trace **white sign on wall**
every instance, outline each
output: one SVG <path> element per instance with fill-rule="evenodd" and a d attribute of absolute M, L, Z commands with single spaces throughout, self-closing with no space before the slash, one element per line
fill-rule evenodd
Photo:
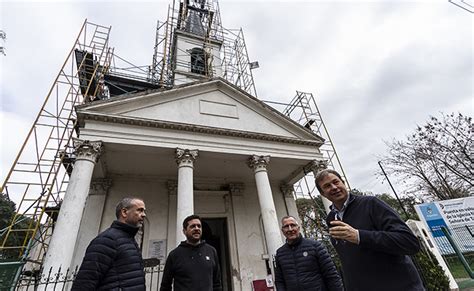
<path fill-rule="evenodd" d="M 166 248 L 166 242 L 165 238 L 160 240 L 150 240 L 149 243 L 148 254 L 148 258 L 156 258 L 160 260 L 160 262 L 163 262 L 165 258 Z"/>

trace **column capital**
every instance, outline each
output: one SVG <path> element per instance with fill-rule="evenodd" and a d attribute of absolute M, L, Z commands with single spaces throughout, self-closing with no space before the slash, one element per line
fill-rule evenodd
<path fill-rule="evenodd" d="M 295 198 L 294 195 L 294 189 L 293 185 L 286 184 L 282 184 L 280 187 L 280 189 L 284 195 L 285 198 Z"/>
<path fill-rule="evenodd" d="M 92 179 L 90 186 L 89 195 L 105 195 L 112 184 L 112 180 L 110 179 L 94 179 L 93 181 Z"/>
<path fill-rule="evenodd" d="M 254 170 L 255 172 L 266 171 L 266 168 L 270 161 L 270 156 L 262 156 L 252 155 L 248 160 L 248 166 Z"/>
<path fill-rule="evenodd" d="M 185 166 L 192 167 L 194 162 L 198 156 L 198 150 L 192 150 L 186 149 L 176 148 L 176 161 L 179 167 L 181 167 Z"/>
<path fill-rule="evenodd" d="M 168 195 L 177 195 L 177 189 L 178 185 L 177 181 L 173 180 L 168 180 L 167 183 Z"/>
<path fill-rule="evenodd" d="M 73 139 L 74 153 L 75 151 L 76 156 L 76 160 L 87 160 L 92 162 L 95 163 L 97 162 L 101 153 L 103 149 L 103 146 L 101 141 L 93 141 L 77 139 Z"/>
<path fill-rule="evenodd" d="M 315 177 L 317 173 L 322 170 L 327 169 L 328 164 L 328 160 L 324 159 L 325 160 L 314 160 L 307 164 L 304 168 L 305 175 L 306 174 L 310 172 L 314 172 L 313 173 Z"/>
<path fill-rule="evenodd" d="M 229 186 L 229 191 L 231 194 L 232 195 L 241 195 L 244 189 L 244 184 L 242 183 L 230 183 Z"/>

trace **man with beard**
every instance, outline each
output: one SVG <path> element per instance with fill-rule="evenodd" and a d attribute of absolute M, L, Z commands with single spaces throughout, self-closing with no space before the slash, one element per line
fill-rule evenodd
<path fill-rule="evenodd" d="M 332 202 L 331 211 L 327 217 L 327 221 L 332 242 L 341 260 L 345 288 L 349 291 L 376 291 L 380 290 L 389 291 L 414 291 L 425 290 L 420 277 L 412 261 L 408 255 L 412 255 L 420 251 L 420 244 L 409 228 L 392 208 L 374 196 L 360 196 L 349 193 L 339 173 L 333 170 L 327 169 L 316 174 L 315 182 L 320 194 Z"/>
<path fill-rule="evenodd" d="M 294 216 L 286 216 L 281 219 L 282 225 L 282 231 L 286 239 L 286 243 L 277 250 L 276 257 L 275 282 L 278 291 L 299 291 L 301 290 L 324 291 L 328 290 L 333 291 L 343 291 L 342 281 L 331 258 L 324 245 L 318 241 L 304 238 L 300 233 L 300 227 Z"/>
<path fill-rule="evenodd" d="M 116 215 L 117 219 L 112 223 L 111 227 L 99 234 L 96 238 L 92 240 L 87 249 L 82 263 L 74 282 L 71 290 L 117 290 L 140 291 L 145 290 L 145 278 L 143 261 L 141 252 L 135 240 L 135 236 L 143 222 L 146 216 L 145 211 L 145 205 L 142 199 L 128 197 L 123 199 L 116 205 Z"/>
<path fill-rule="evenodd" d="M 169 253 L 165 264 L 160 291 L 220 291 L 222 291 L 218 256 L 216 249 L 201 240 L 202 234 L 202 229 L 201 218 L 196 215 L 192 215 L 185 218 L 183 222 L 183 232 L 186 237 L 186 241 L 181 242 L 179 246 Z"/>

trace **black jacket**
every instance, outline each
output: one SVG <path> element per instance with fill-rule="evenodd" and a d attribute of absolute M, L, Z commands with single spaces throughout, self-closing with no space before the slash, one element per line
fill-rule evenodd
<path fill-rule="evenodd" d="M 171 251 L 167 258 L 163 274 L 160 291 L 171 291 L 173 286 L 174 291 L 222 291 L 220 273 L 219 262 L 216 250 L 211 246 L 203 242 L 195 246 L 189 244 L 183 241 L 178 247 Z"/>
<path fill-rule="evenodd" d="M 71 290 L 123 290 L 132 291 L 145 290 L 145 279 L 143 262 L 140 250 L 134 238 L 139 228 L 115 220 L 110 227 L 95 238 L 88 247 L 81 266 L 75 279 Z"/>
<path fill-rule="evenodd" d="M 358 245 L 345 241 L 332 241 L 341 259 L 345 289 L 351 291 L 369 291 L 373 290 L 396 291 L 402 290 L 407 291 L 424 290 L 421 280 L 415 267 L 408 255 L 417 253 L 420 249 L 419 241 L 394 210 L 378 198 L 370 196 L 356 196 L 351 194 L 342 221 L 359 230 L 360 241 Z M 327 222 L 334 220 L 335 211 L 328 213 Z"/>
<path fill-rule="evenodd" d="M 317 241 L 300 237 L 292 244 L 286 243 L 276 251 L 276 258 L 275 282 L 278 291 L 296 291 L 300 290 L 311 291 L 338 290 L 343 290 L 342 281 L 329 254 L 323 244 Z"/>

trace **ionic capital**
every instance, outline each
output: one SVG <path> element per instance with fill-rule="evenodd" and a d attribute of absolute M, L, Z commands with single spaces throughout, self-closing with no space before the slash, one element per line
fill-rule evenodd
<path fill-rule="evenodd" d="M 176 148 L 176 161 L 179 167 L 181 167 L 185 166 L 192 167 L 194 162 L 198 156 L 198 150 L 193 150 Z"/>
<path fill-rule="evenodd" d="M 88 160 L 94 163 L 98 161 L 100 155 L 103 149 L 103 146 L 101 141 L 92 141 L 86 140 L 74 139 L 73 141 L 74 151 L 76 155 L 76 160 Z"/>
<path fill-rule="evenodd" d="M 256 172 L 264 171 L 268 170 L 266 168 L 270 161 L 270 156 L 262 156 L 252 155 L 248 160 L 248 166 L 251 168 Z"/>

